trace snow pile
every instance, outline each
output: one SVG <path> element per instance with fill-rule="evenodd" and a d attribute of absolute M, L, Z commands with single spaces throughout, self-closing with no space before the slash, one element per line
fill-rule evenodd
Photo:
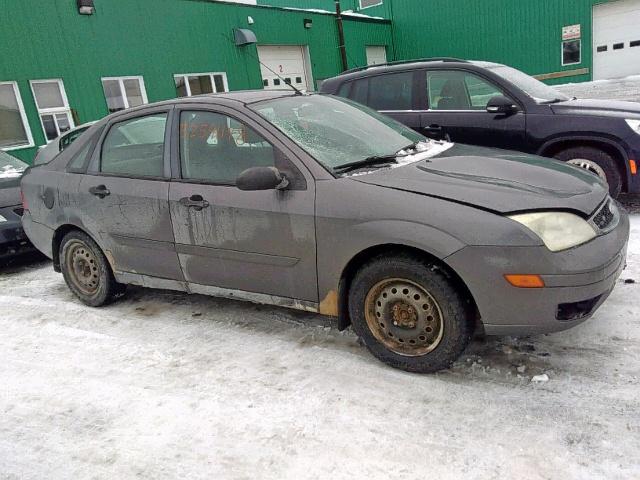
<path fill-rule="evenodd" d="M 10 165 L 4 165 L 0 170 L 0 178 L 17 178 L 21 176 L 24 172 L 24 169 L 18 168 L 14 166 Z"/>

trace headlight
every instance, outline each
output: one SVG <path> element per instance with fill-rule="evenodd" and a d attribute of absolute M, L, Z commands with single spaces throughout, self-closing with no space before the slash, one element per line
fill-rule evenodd
<path fill-rule="evenodd" d="M 519 214 L 508 217 L 520 223 L 532 231 L 540 237 L 549 250 L 555 252 L 567 249 L 584 243 L 596 237 L 597 233 L 591 225 L 585 220 L 574 214 L 563 212 L 549 212 Z"/>
<path fill-rule="evenodd" d="M 640 120 L 630 119 L 626 119 L 625 121 L 629 126 L 635 133 L 640 134 Z"/>

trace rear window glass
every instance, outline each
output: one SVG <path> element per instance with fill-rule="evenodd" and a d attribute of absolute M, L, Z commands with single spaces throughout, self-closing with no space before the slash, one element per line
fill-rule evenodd
<path fill-rule="evenodd" d="M 101 159 L 101 172 L 119 175 L 132 176 L 162 177 L 164 173 L 164 142 L 167 113 L 161 113 L 132 119 L 118 123 L 112 126 L 103 143 Z"/>
<path fill-rule="evenodd" d="M 413 86 L 413 72 L 403 72 L 399 73 L 389 74 L 369 78 L 368 106 L 377 110 L 412 110 Z"/>

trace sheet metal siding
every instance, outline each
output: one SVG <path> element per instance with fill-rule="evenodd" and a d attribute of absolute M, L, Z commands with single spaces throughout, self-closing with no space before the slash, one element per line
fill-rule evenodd
<path fill-rule="evenodd" d="M 187 73 L 226 72 L 231 90 L 263 88 L 255 46 L 237 47 L 231 41 L 233 27 L 250 28 L 255 32 L 260 44 L 297 44 L 309 46 L 314 80 L 331 77 L 341 72 L 335 21 L 333 16 L 194 0 L 113 0 L 97 2 L 97 13 L 91 16 L 78 15 L 75 0 L 50 0 L 36 3 L 19 0 L 0 0 L 0 81 L 17 81 L 36 146 L 45 142 L 28 80 L 62 77 L 71 109 L 76 109 L 79 123 L 99 119 L 108 113 L 100 77 L 143 75 L 149 103 L 176 97 L 173 74 Z M 375 22 L 361 22 L 354 19 L 344 22 L 351 67 L 361 64 L 367 44 L 391 44 L 390 24 Z M 32 161 L 36 147 L 11 151 L 14 155 L 28 162 Z M 304 29 L 303 18 L 313 18 L 313 29 Z M 246 22 L 249 15 L 256 21 L 252 26 Z"/>
<path fill-rule="evenodd" d="M 394 38 L 398 58 L 414 58 L 434 56 L 451 56 L 469 59 L 488 60 L 508 64 L 531 74 L 540 74 L 592 67 L 592 6 L 597 3 L 605 3 L 603 0 L 396 0 L 393 4 Z M 562 26 L 582 24 L 582 62 L 577 65 L 563 67 L 561 63 Z M 589 80 L 590 74 L 559 79 L 561 83 Z"/>

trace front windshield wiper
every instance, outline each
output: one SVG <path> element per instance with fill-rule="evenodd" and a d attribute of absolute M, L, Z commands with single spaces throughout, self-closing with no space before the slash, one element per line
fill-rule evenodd
<path fill-rule="evenodd" d="M 398 155 L 392 154 L 393 155 L 375 156 L 371 156 L 359 161 L 351 162 L 333 167 L 334 172 L 339 173 L 345 173 L 365 167 L 381 167 L 389 165 L 393 163 L 397 163 L 397 159 Z"/>

